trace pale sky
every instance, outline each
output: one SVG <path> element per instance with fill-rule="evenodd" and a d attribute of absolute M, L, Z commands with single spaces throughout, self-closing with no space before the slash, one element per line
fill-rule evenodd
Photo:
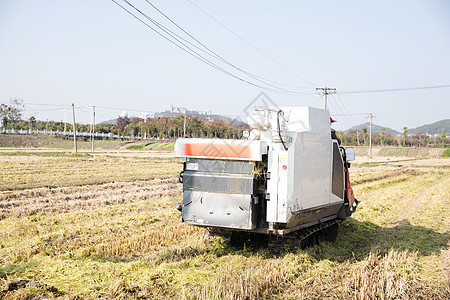
<path fill-rule="evenodd" d="M 399 130 L 404 126 L 411 128 L 450 117 L 450 88 L 367 94 L 344 94 L 351 91 L 423 87 L 450 84 L 450 0 L 351 1 L 234 1 L 190 0 L 265 54 L 275 59 L 276 63 L 211 19 L 186 0 L 151 0 L 153 4 L 199 40 L 235 66 L 262 77 L 283 84 L 282 88 L 299 90 L 288 85 L 307 87 L 301 91 L 311 95 L 287 95 L 270 92 L 265 93 L 279 106 L 304 106 L 323 107 L 323 100 L 315 91 L 315 87 L 335 87 L 340 95 L 328 96 L 331 115 L 347 113 L 358 114 L 372 112 L 376 117 L 373 123 Z M 0 0 L 0 102 L 4 103 L 15 97 L 23 99 L 25 103 L 63 105 L 76 104 L 78 121 L 87 123 L 89 119 L 89 105 L 97 105 L 97 122 L 115 118 L 125 110 L 131 115 L 146 111 L 164 111 L 171 105 L 202 110 L 209 109 L 218 114 L 243 115 L 245 108 L 262 90 L 224 74 L 197 60 L 174 46 L 126 13 L 110 0 L 42 0 L 38 1 Z M 39 119 L 64 120 L 64 107 L 27 105 L 27 115 L 33 114 Z M 149 15 L 174 31 L 178 29 L 143 0 L 129 0 Z M 338 121 L 335 129 L 344 129 L 367 121 L 363 114 L 350 117 L 335 117 Z M 244 77 L 235 70 L 231 69 L 237 75 Z"/>

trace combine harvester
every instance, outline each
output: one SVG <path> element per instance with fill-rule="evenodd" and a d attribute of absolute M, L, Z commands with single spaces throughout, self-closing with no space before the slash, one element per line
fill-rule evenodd
<path fill-rule="evenodd" d="M 249 115 L 247 121 L 253 130 L 244 132 L 246 140 L 183 138 L 177 140 L 175 146 L 175 156 L 186 158 L 179 180 L 183 183 L 183 203 L 177 207 L 182 213 L 182 220 L 190 225 L 205 227 L 212 235 L 219 235 L 229 238 L 233 244 L 253 239 L 262 240 L 268 236 L 270 247 L 283 247 L 304 248 L 323 240 L 333 241 L 337 238 L 338 227 L 337 220 L 347 219 L 356 209 L 359 202 L 355 199 L 350 185 L 348 168 L 355 155 L 352 148 L 342 149 L 334 132 L 330 129 L 331 119 L 328 111 L 307 107 L 284 107 L 256 110 Z"/>

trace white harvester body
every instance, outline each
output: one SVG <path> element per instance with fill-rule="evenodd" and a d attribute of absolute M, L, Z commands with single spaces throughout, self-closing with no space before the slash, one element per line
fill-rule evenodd
<path fill-rule="evenodd" d="M 339 218 L 344 219 L 350 215 L 357 203 L 354 198 L 348 180 L 348 173 L 345 149 L 339 147 L 338 138 L 332 138 L 329 112 L 324 110 L 308 107 L 282 107 L 254 111 L 248 117 L 248 124 L 253 128 L 246 140 L 179 138 L 175 145 L 175 156 L 186 158 L 182 174 L 183 186 L 183 195 L 182 216 L 184 221 L 191 225 L 262 233 L 283 234 L 324 222 Z"/>

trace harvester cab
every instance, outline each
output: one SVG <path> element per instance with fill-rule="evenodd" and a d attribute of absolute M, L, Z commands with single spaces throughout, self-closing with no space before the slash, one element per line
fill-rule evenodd
<path fill-rule="evenodd" d="M 182 220 L 190 225 L 205 227 L 216 233 L 243 235 L 253 233 L 274 236 L 288 236 L 300 241 L 320 233 L 326 236 L 328 240 L 334 240 L 337 234 L 337 219 L 347 219 L 356 209 L 358 202 L 355 198 L 350 183 L 348 167 L 354 158 L 353 149 L 340 147 L 337 137 L 330 134 L 330 114 L 325 110 L 307 107 L 283 107 L 257 110 L 249 114 L 247 121 L 252 130 L 245 134 L 246 138 L 238 140 L 224 139 L 180 138 L 175 142 L 175 156 L 185 158 L 180 179 L 183 184 L 183 202 L 181 206 Z"/>

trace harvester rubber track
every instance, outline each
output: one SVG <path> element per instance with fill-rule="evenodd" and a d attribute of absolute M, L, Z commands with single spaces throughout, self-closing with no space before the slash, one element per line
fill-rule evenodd
<path fill-rule="evenodd" d="M 335 241 L 338 233 L 338 225 L 337 220 L 331 220 L 291 233 L 282 236 L 276 235 L 268 235 L 240 232 L 234 232 L 218 229 L 209 229 L 205 231 L 204 239 L 213 239 L 217 237 L 221 237 L 228 243 L 237 247 L 245 245 L 248 246 L 267 247 L 272 252 L 278 253 L 295 251 L 299 249 L 303 249 L 318 244 L 322 241 Z"/>
<path fill-rule="evenodd" d="M 269 236 L 268 246 L 269 250 L 273 252 L 286 252 L 295 251 L 299 249 L 304 249 L 314 245 L 318 244 L 322 241 L 329 241 L 334 242 L 336 239 L 338 231 L 338 224 L 336 220 L 326 222 L 322 223 L 291 233 L 281 236 Z"/>

